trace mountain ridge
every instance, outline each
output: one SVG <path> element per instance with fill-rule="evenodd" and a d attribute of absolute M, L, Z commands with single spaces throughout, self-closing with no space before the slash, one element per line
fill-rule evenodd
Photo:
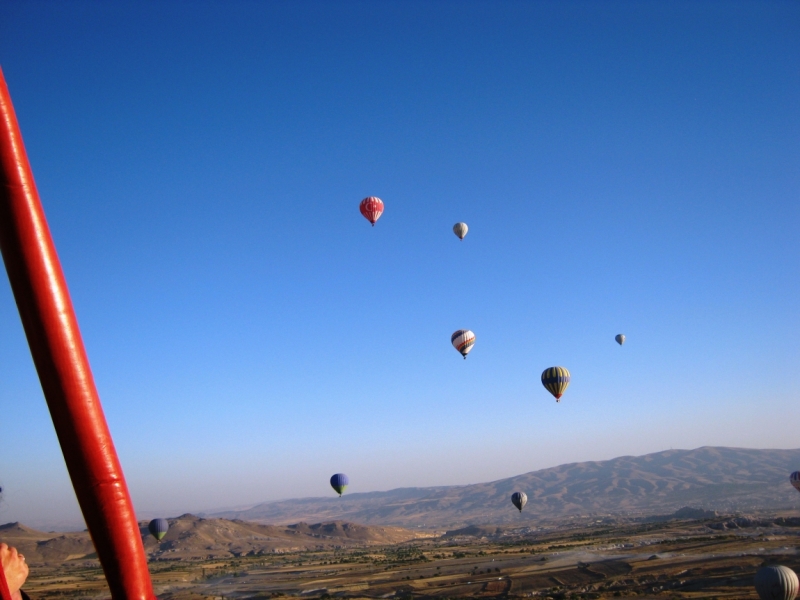
<path fill-rule="evenodd" d="M 389 525 L 405 527 L 456 527 L 489 523 L 498 524 L 520 523 L 527 519 L 555 519 L 586 514 L 620 514 L 644 516 L 671 512 L 687 505 L 723 512 L 800 509 L 800 495 L 788 484 L 789 473 L 800 468 L 800 449 L 753 449 L 705 446 L 691 450 L 670 450 L 638 456 L 627 455 L 604 461 L 575 462 L 484 483 L 454 486 L 416 487 L 345 495 L 342 499 L 317 497 L 264 502 L 245 510 L 214 512 L 211 516 L 277 524 L 309 520 L 317 521 L 338 519 L 373 525 Z M 513 491 L 524 491 L 528 496 L 528 504 L 520 516 L 508 500 Z"/>

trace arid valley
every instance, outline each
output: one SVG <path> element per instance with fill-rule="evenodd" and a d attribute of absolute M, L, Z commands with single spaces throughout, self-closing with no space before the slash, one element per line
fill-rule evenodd
<path fill-rule="evenodd" d="M 165 540 L 159 548 L 152 540 L 147 542 L 156 594 L 162 599 L 189 600 L 199 599 L 300 597 L 305 598 L 527 598 L 757 598 L 751 582 L 759 565 L 775 562 L 799 569 L 800 517 L 716 517 L 701 519 L 673 518 L 658 522 L 639 523 L 609 520 L 590 523 L 575 521 L 550 528 L 470 527 L 437 535 L 336 523 L 284 529 L 304 549 L 281 548 L 278 539 L 272 552 L 244 552 L 237 556 L 203 558 L 197 551 L 204 529 L 248 531 L 256 538 L 259 525 L 185 516 L 175 520 L 176 530 L 189 541 Z M 108 598 L 108 591 L 98 562 L 90 554 L 62 561 L 34 561 L 27 589 L 33 598 Z M 32 543 L 33 532 L 17 530 L 18 539 L 7 525 L 2 534 L 25 550 L 24 536 Z M 78 549 L 80 534 L 70 534 L 48 544 L 54 551 L 59 544 Z M 393 536 L 406 541 L 386 543 Z M 348 529 L 358 533 L 348 538 Z"/>
<path fill-rule="evenodd" d="M 702 448 L 590 463 L 572 464 L 489 483 L 447 488 L 426 488 L 265 504 L 230 515 L 184 515 L 169 519 L 169 531 L 159 543 L 149 535 L 146 520 L 139 524 L 158 598 L 174 600 L 294 597 L 303 598 L 619 598 L 756 598 L 752 577 L 762 564 L 779 564 L 799 569 L 800 515 L 797 495 L 785 479 L 786 466 L 798 460 L 798 451 L 764 451 L 723 448 Z M 37 599 L 110 597 L 88 532 L 45 533 L 14 523 L 0 526 L 0 539 L 21 549 L 32 567 L 26 590 Z M 529 490 L 533 499 L 521 513 L 508 504 L 508 491 L 516 488 Z M 300 512 L 309 516 L 308 521 L 286 522 Z M 362 525 L 340 517 L 343 513 L 358 518 Z M 675 504 L 688 498 L 693 504 Z"/>

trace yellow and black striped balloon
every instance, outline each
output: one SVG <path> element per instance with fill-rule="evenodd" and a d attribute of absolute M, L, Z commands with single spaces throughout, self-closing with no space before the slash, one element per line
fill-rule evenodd
<path fill-rule="evenodd" d="M 543 372 L 541 377 L 542 383 L 547 390 L 555 397 L 558 402 L 570 383 L 570 373 L 565 367 L 549 367 Z"/>

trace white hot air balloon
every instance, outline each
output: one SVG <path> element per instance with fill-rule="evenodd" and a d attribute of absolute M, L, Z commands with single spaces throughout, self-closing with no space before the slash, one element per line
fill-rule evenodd
<path fill-rule="evenodd" d="M 466 235 L 468 231 L 468 227 L 466 223 L 462 222 L 457 222 L 453 227 L 453 231 L 455 235 L 459 237 L 462 241 Z"/>
<path fill-rule="evenodd" d="M 475 334 L 469 330 L 461 329 L 453 333 L 451 337 L 451 343 L 462 355 L 466 359 L 467 355 L 471 350 L 474 345 L 476 338 Z"/>
<path fill-rule="evenodd" d="M 763 600 L 794 600 L 797 596 L 800 583 L 797 576 L 794 571 L 787 567 L 775 565 L 760 568 L 757 572 L 755 578 L 755 587 L 759 597 Z"/>

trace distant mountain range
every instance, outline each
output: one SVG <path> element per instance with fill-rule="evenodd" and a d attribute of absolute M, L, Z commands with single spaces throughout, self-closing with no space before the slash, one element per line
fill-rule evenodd
<path fill-rule="evenodd" d="M 607 515 L 644 516 L 670 513 L 686 505 L 724 513 L 783 510 L 800 510 L 800 494 L 789 484 L 789 473 L 800 468 L 800 450 L 760 450 L 720 447 L 703 447 L 693 450 L 672 450 L 636 457 L 625 456 L 608 461 L 573 463 L 487 483 L 461 486 L 398 489 L 382 492 L 347 494 L 343 497 L 313 498 L 266 502 L 245 510 L 219 512 L 212 516 L 275 524 L 343 520 L 362 524 L 406 527 L 449 528 L 486 524 L 519 524 L 559 519 L 580 515 Z M 521 514 L 509 503 L 513 491 L 524 491 L 529 502 Z"/>
<path fill-rule="evenodd" d="M 205 519 L 189 514 L 170 519 L 170 530 L 160 544 L 147 534 L 146 522 L 140 523 L 140 532 L 151 559 L 200 559 L 301 550 L 391 544 L 433 535 L 418 528 L 451 529 L 450 535 L 498 535 L 582 516 L 610 517 L 650 521 L 672 519 L 710 519 L 711 529 L 737 528 L 761 523 L 758 519 L 721 517 L 716 514 L 798 511 L 777 520 L 800 522 L 800 494 L 789 484 L 789 473 L 800 468 L 800 450 L 758 450 L 706 447 L 693 450 L 673 450 L 637 457 L 622 457 L 607 461 L 568 464 L 489 483 L 464 486 L 408 488 L 327 498 L 313 498 L 263 503 L 246 510 L 224 511 Z M 58 564 L 68 561 L 93 563 L 97 560 L 88 532 L 44 533 L 14 522 L 0 526 L 0 540 L 17 547 L 34 564 Z M 513 491 L 525 491 L 529 501 L 521 514 L 509 503 Z M 596 521 L 613 523 L 615 519 L 600 519 Z"/>

